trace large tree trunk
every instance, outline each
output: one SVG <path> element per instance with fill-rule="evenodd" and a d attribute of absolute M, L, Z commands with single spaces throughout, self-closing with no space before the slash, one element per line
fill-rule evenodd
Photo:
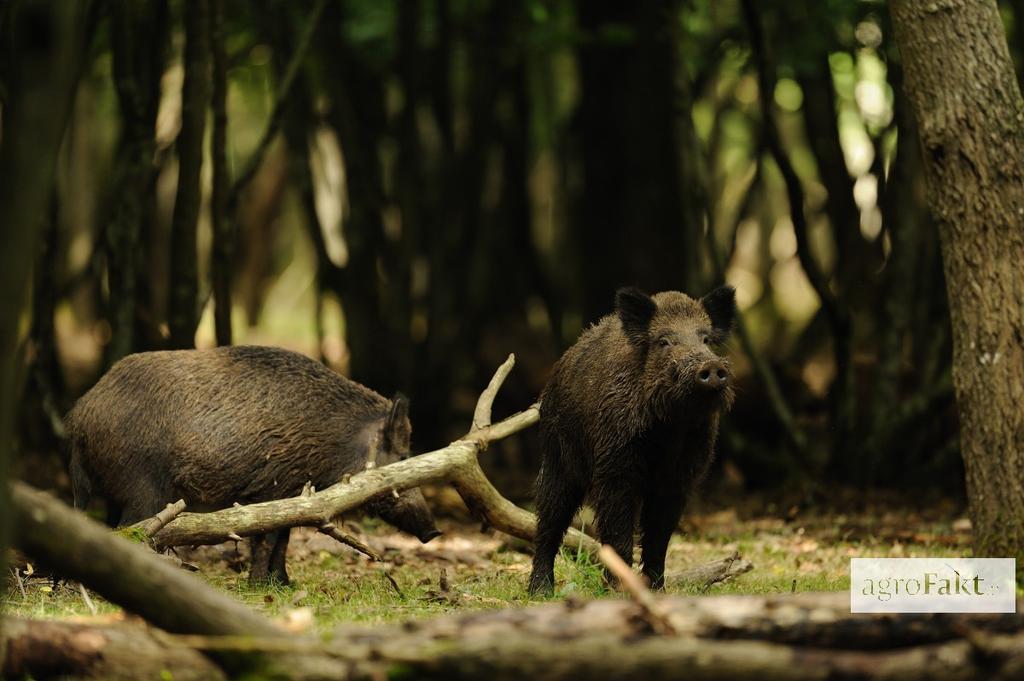
<path fill-rule="evenodd" d="M 45 217 L 46 201 L 51 194 L 55 162 L 72 103 L 80 56 L 80 38 L 84 25 L 84 3 L 23 2 L 0 38 L 0 51 L 11 56 L 5 65 L 5 91 L 0 122 L 0 231 L 3 247 L 0 251 L 0 426 L 0 575 L 6 575 L 5 554 L 10 526 L 10 514 L 6 481 L 13 441 L 13 419 L 16 409 L 19 325 L 27 290 L 37 227 Z"/>
<path fill-rule="evenodd" d="M 953 329 L 954 346 L 953 375 L 961 418 L 961 438 L 976 556 L 1016 556 L 1019 569 L 1024 568 L 1024 363 L 1024 210 L 1024 108 L 995 0 L 972 1 L 962 0 L 894 0 L 891 9 L 894 30 L 903 63 L 905 89 L 918 123 L 930 200 L 939 227 Z"/>
<path fill-rule="evenodd" d="M 576 214 L 575 235 L 580 248 L 584 324 L 594 320 L 609 309 L 615 288 L 630 282 L 652 291 L 685 288 L 695 280 L 698 254 L 697 235 L 685 233 L 684 228 L 695 228 L 685 218 L 681 199 L 675 100 L 675 54 L 669 22 L 674 21 L 676 3 L 583 0 L 577 4 L 578 22 L 588 39 L 580 45 L 579 61 L 581 94 L 577 117 L 584 183 Z"/>

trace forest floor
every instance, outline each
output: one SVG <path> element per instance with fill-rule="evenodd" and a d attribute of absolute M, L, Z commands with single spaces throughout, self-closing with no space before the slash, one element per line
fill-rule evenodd
<path fill-rule="evenodd" d="M 287 559 L 291 585 L 249 586 L 245 546 L 232 542 L 182 553 L 183 559 L 199 567 L 200 576 L 269 616 L 293 620 L 295 625 L 328 629 L 341 622 L 380 622 L 416 618 L 457 609 L 499 608 L 529 603 L 526 593 L 531 558 L 525 544 L 467 522 L 446 519 L 438 522 L 445 535 L 426 545 L 370 518 L 351 527 L 385 560 L 378 564 L 314 530 L 294 530 Z M 667 561 L 668 593 L 697 594 L 700 587 L 673 582 L 672 576 L 684 568 L 725 557 L 737 551 L 754 565 L 752 571 L 710 588 L 707 592 L 755 594 L 847 590 L 850 557 L 970 556 L 970 526 L 957 506 L 949 503 L 923 510 L 888 505 L 847 512 L 746 504 L 746 508 L 707 509 L 689 514 L 671 544 Z M 98 615 L 121 618 L 120 609 L 92 593 L 87 601 L 77 583 L 55 583 L 42 569 L 21 560 L 1 608 L 9 614 L 38 618 Z M 604 587 L 601 568 L 586 557 L 565 550 L 556 563 L 556 599 L 572 595 L 583 598 L 620 596 Z"/>

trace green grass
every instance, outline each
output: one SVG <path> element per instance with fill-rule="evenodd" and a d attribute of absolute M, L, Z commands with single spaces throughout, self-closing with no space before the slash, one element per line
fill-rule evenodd
<path fill-rule="evenodd" d="M 366 533 L 379 541 L 390 542 L 383 564 L 372 563 L 342 547 L 311 539 L 293 540 L 288 566 L 292 585 L 249 586 L 244 574 L 232 571 L 224 560 L 201 560 L 201 578 L 269 616 L 281 617 L 298 609 L 322 631 L 341 623 L 376 623 L 426 617 L 452 611 L 521 606 L 533 602 L 526 593 L 531 557 L 508 547 L 493 536 L 481 534 L 471 527 L 448 524 L 445 537 L 425 547 L 370 522 Z M 703 517 L 687 534 L 674 537 L 667 556 L 668 594 L 697 594 L 700 586 L 672 583 L 673 572 L 738 552 L 755 566 L 753 571 L 706 590 L 708 594 L 767 594 L 812 591 L 841 591 L 849 589 L 849 558 L 858 557 L 969 556 L 965 533 L 953 533 L 948 520 L 916 523 L 920 533 L 904 540 L 892 539 L 893 528 L 907 526 L 905 518 L 844 520 L 842 516 L 794 522 L 773 518 L 742 520 L 721 512 Z M 91 614 L 76 583 L 53 586 L 50 579 L 37 573 L 22 579 L 25 596 L 15 583 L 7 591 L 3 609 L 14 615 L 39 618 L 79 616 Z M 564 549 L 556 562 L 556 590 L 553 599 L 623 597 L 605 586 L 602 567 L 587 555 Z M 116 616 L 120 610 L 93 593 L 92 598 L 99 615 Z M 849 536 L 848 526 L 856 526 L 858 537 Z M 447 590 L 439 585 L 444 570 Z"/>

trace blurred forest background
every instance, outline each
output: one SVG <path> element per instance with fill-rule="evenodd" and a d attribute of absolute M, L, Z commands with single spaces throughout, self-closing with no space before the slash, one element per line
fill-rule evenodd
<path fill-rule="evenodd" d="M 303 0 L 116 0 L 92 3 L 79 21 L 85 39 L 71 63 L 78 71 L 41 247 L 31 255 L 35 273 L 17 353 L 25 385 L 18 416 L 18 475 L 37 485 L 68 491 L 60 451 L 61 417 L 112 363 L 130 352 L 232 343 L 274 344 L 304 352 L 388 396 L 399 390 L 411 397 L 415 450 L 432 450 L 464 432 L 478 391 L 510 351 L 520 360 L 496 406 L 502 415 L 525 407 L 537 398 L 552 364 L 586 326 L 611 310 L 617 286 L 703 293 L 725 280 L 736 287 L 742 320 L 727 350 L 739 377 L 737 406 L 724 424 L 715 477 L 732 489 L 807 488 L 824 482 L 856 487 L 924 488 L 962 495 L 963 476 L 951 374 L 951 333 L 937 232 L 928 215 L 918 142 L 901 88 L 901 68 L 884 2 L 844 0 L 578 0 Z M 489 473 L 512 498 L 528 497 L 539 459 L 531 436 L 497 444 L 485 458 Z M 0 49 L 8 56 L 29 26 L 10 1 L 0 3 Z M 1024 58 L 1024 1 L 1000 4 L 1017 67 Z M 0 105 L 10 91 L 0 69 Z"/>

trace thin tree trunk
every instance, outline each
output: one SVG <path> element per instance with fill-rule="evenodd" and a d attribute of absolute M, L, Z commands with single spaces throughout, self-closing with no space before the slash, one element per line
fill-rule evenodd
<path fill-rule="evenodd" d="M 227 121 L 226 101 L 227 97 L 227 60 L 225 51 L 224 0 L 212 0 L 210 31 L 213 73 L 212 90 L 213 129 L 211 143 L 211 157 L 213 173 L 211 199 L 211 218 L 213 236 L 211 274 L 213 291 L 215 332 L 217 345 L 228 345 L 232 344 L 231 299 L 232 265 L 234 249 L 233 221 L 228 219 L 227 206 L 229 184 L 226 149 Z"/>
<path fill-rule="evenodd" d="M 60 230 L 60 211 L 59 200 L 55 185 L 50 198 L 50 209 L 36 257 L 32 288 L 32 310 L 29 334 L 33 349 L 29 366 L 26 372 L 27 385 L 23 395 L 19 411 L 29 451 L 39 452 L 38 456 L 54 456 L 59 450 L 59 445 L 64 433 L 61 399 L 64 389 L 64 382 L 57 351 L 55 316 L 59 295 L 57 283 Z"/>
<path fill-rule="evenodd" d="M 169 26 L 169 12 L 166 0 L 152 5 L 130 0 L 119 0 L 112 7 L 112 46 L 115 88 L 123 123 L 118 164 L 118 188 L 113 213 L 104 231 L 108 268 L 108 314 L 113 336 L 105 351 L 105 364 L 109 365 L 137 350 L 139 340 L 136 335 L 139 294 L 137 284 L 142 278 L 140 270 L 140 239 L 145 221 L 151 219 L 153 213 L 155 170 L 155 125 L 160 96 L 160 80 L 164 65 L 164 52 Z"/>
<path fill-rule="evenodd" d="M 931 205 L 939 228 L 953 330 L 953 377 L 961 418 L 961 438 L 976 556 L 1016 557 L 1019 571 L 1024 569 L 1024 387 L 1024 187 L 1024 107 L 995 0 L 894 0 L 890 6 L 895 36 L 903 64 L 905 90 L 917 120 Z"/>
<path fill-rule="evenodd" d="M 902 75 L 898 64 L 889 64 L 890 81 L 896 90 L 894 109 L 899 133 L 897 150 L 880 201 L 884 225 L 891 240 L 892 250 L 887 263 L 882 291 L 882 315 L 878 324 L 877 366 L 870 412 L 870 432 L 864 443 L 871 440 L 874 446 L 863 448 L 863 484 L 877 484 L 884 473 L 883 462 L 905 460 L 906 447 L 893 447 L 893 442 L 880 437 L 893 421 L 893 406 L 899 404 L 905 356 L 904 341 L 911 324 L 915 303 L 914 286 L 922 269 L 921 260 L 922 243 L 927 237 L 926 230 L 929 226 L 922 213 L 915 188 L 921 169 L 918 134 L 901 87 Z M 928 388 L 928 384 L 920 384 L 922 392 Z"/>
<path fill-rule="evenodd" d="M 195 0 L 183 6 L 185 33 L 184 65 L 185 73 L 182 94 L 182 124 L 177 143 L 179 174 L 171 231 L 170 277 L 168 319 L 171 348 L 193 348 L 198 316 L 197 227 L 202 197 L 201 176 L 205 122 L 210 89 L 209 38 L 209 0 Z"/>
<path fill-rule="evenodd" d="M 845 301 L 832 292 L 828 276 L 820 268 L 811 249 L 804 188 L 783 146 L 775 114 L 773 95 L 776 83 L 776 70 L 770 54 L 756 0 L 742 0 L 741 4 L 758 73 L 758 91 L 766 145 L 784 180 L 797 247 L 797 256 L 808 281 L 819 298 L 822 310 L 828 320 L 833 343 L 835 377 L 829 391 L 833 432 L 831 458 L 833 468 L 842 472 L 849 464 L 846 454 L 854 424 L 853 376 L 852 371 L 852 318 Z"/>

